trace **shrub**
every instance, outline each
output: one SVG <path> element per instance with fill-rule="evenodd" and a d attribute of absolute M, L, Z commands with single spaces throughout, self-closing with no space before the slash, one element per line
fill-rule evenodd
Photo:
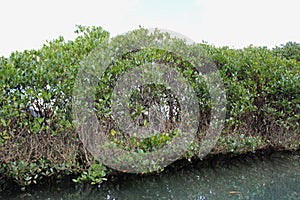
<path fill-rule="evenodd" d="M 283 57 L 287 59 L 293 59 L 299 61 L 300 61 L 300 44 L 295 42 L 291 42 L 291 41 L 285 44 L 278 47 L 278 46 L 273 49 L 273 50 L 276 56 L 277 55 Z"/>
<path fill-rule="evenodd" d="M 227 47 L 217 48 L 211 45 L 203 44 L 186 45 L 181 39 L 171 39 L 169 35 L 156 31 L 150 35 L 146 29 L 141 28 L 123 36 L 118 36 L 111 41 L 111 45 L 122 53 L 124 49 L 132 49 L 126 54 L 119 54 L 107 69 L 97 87 L 95 107 L 99 121 L 110 125 L 106 132 L 113 143 L 127 150 L 132 150 L 137 152 L 154 151 L 178 136 L 172 125 L 160 134 L 141 140 L 137 137 L 128 137 L 118 130 L 110 116 L 111 112 L 111 99 L 112 89 L 120 76 L 127 70 L 153 60 L 174 68 L 186 78 L 196 93 L 202 118 L 197 136 L 183 158 L 198 155 L 200 149 L 202 137 L 209 123 L 211 105 L 209 92 L 201 75 L 194 66 L 205 67 L 211 60 L 216 64 L 222 77 L 225 87 L 227 99 L 226 123 L 221 136 L 212 153 L 243 153 L 269 147 L 280 149 L 298 149 L 300 145 L 300 67 L 298 46 L 294 43 L 289 43 L 284 47 L 271 50 L 266 48 L 250 46 L 241 50 L 231 49 Z M 5 179 L 12 179 L 22 185 L 26 185 L 38 182 L 45 177 L 60 177 L 64 175 L 75 174 L 79 177 L 75 181 L 90 181 L 94 183 L 100 183 L 111 170 L 90 155 L 83 146 L 76 132 L 72 119 L 71 101 L 75 78 L 83 58 L 100 45 L 107 45 L 109 34 L 100 27 L 88 27 L 78 26 L 76 32 L 80 35 L 73 41 L 66 41 L 61 37 L 47 43 L 40 49 L 13 53 L 7 58 L 1 56 L 0 63 L 0 152 L 1 176 Z M 137 119 L 143 113 L 145 117 L 139 123 L 147 123 L 146 106 L 141 104 L 145 97 L 150 95 L 154 103 L 171 103 L 170 99 L 174 98 L 171 91 L 159 84 L 150 84 L 144 87 L 154 92 L 141 94 L 139 89 L 132 93 L 130 106 L 132 119 Z M 187 55 L 198 55 L 211 58 L 199 64 L 192 61 L 188 61 L 173 53 L 179 49 Z M 169 50 L 164 50 L 147 48 L 141 49 L 141 45 L 158 41 L 166 43 Z M 176 113 L 173 113 L 172 124 L 177 121 Z M 179 107 L 177 103 L 175 98 L 172 106 Z M 134 39 L 138 39 L 136 43 L 130 42 Z M 292 53 L 287 49 L 292 47 Z"/>
<path fill-rule="evenodd" d="M 92 50 L 105 40 L 108 39 L 108 32 L 104 31 L 101 27 L 88 27 L 78 26 L 76 32 L 79 36 L 73 41 L 65 41 L 63 37 L 54 40 L 47 43 L 40 49 L 21 52 L 14 52 L 7 58 L 2 57 L 0 61 L 0 90 L 1 94 L 0 103 L 1 107 L 0 112 L 0 159 L 1 166 L 8 172 L 3 174 L 8 178 L 12 178 L 22 185 L 32 183 L 36 176 L 58 176 L 59 174 L 80 173 L 86 169 L 93 159 L 85 155 L 80 142 L 75 132 L 72 124 L 71 111 L 71 98 L 73 85 L 78 69 L 80 61 Z M 47 165 L 41 164 L 46 162 Z"/>

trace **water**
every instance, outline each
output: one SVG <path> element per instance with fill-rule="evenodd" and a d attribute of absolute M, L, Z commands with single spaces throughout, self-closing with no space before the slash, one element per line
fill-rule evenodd
<path fill-rule="evenodd" d="M 271 157 L 263 156 L 256 157 L 250 156 L 237 158 L 219 162 L 212 160 L 205 162 L 198 162 L 191 165 L 181 167 L 180 169 L 170 168 L 164 172 L 158 175 L 145 176 L 129 175 L 116 178 L 111 177 L 110 181 L 100 186 L 76 186 L 72 184 L 68 185 L 64 183 L 54 186 L 43 186 L 43 188 L 36 188 L 31 191 L 4 195 L 0 196 L 1 199 L 69 199 L 75 200 L 80 199 L 159 199 L 192 199 L 199 200 L 218 199 L 222 200 L 227 199 L 289 199 L 300 199 L 300 154 L 280 153 L 274 153 Z"/>

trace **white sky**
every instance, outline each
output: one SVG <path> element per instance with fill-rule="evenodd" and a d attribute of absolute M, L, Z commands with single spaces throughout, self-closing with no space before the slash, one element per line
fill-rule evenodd
<path fill-rule="evenodd" d="M 40 48 L 45 41 L 54 39 L 61 35 L 67 39 L 73 39 L 75 36 L 74 32 L 76 24 L 101 26 L 112 34 L 112 36 L 126 32 L 135 29 L 140 25 L 146 28 L 153 28 L 155 27 L 172 30 L 182 34 L 192 39 L 197 42 L 206 41 L 211 44 L 222 46 L 226 45 L 231 47 L 240 48 L 252 44 L 258 46 L 267 46 L 271 47 L 291 41 L 300 42 L 300 0 L 86 0 L 82 1 L 72 0 L 53 0 L 49 1 L 39 0 L 0 0 L 0 22 L 1 26 L 0 35 L 0 55 L 8 56 L 13 51 L 21 51 L 25 49 Z"/>

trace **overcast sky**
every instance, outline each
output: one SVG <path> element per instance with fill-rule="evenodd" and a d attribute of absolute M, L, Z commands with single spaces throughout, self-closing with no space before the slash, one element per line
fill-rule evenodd
<path fill-rule="evenodd" d="M 182 34 L 197 42 L 206 41 L 211 44 L 222 46 L 226 45 L 232 47 L 239 48 L 247 46 L 251 44 L 258 46 L 266 46 L 271 47 L 291 41 L 300 42 L 300 0 L 86 0 L 82 1 L 72 0 L 53 0 L 49 1 L 37 0 L 2 0 L 0 3 L 0 20 L 1 24 L 0 37 L 0 55 L 8 56 L 13 51 L 21 51 L 25 49 L 40 48 L 45 41 L 54 39 L 61 35 L 67 39 L 74 39 L 75 24 L 101 26 L 108 31 L 114 36 L 135 29 L 140 25 L 146 28 L 156 28 L 168 29 Z"/>

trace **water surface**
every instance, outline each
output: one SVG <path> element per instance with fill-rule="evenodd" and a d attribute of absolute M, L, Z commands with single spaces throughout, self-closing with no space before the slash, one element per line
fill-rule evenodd
<path fill-rule="evenodd" d="M 241 157 L 220 162 L 216 162 L 212 160 L 204 162 L 197 162 L 191 165 L 185 166 L 178 169 L 170 168 L 158 175 L 144 176 L 131 175 L 123 176 L 117 180 L 111 180 L 99 186 L 81 186 L 63 183 L 59 185 L 39 188 L 24 192 L 0 196 L 1 199 L 45 199 L 49 200 L 56 199 L 70 199 L 74 200 L 81 199 L 170 199 L 193 199 L 197 200 L 220 199 L 220 200 L 229 199 L 300 199 L 300 154 L 282 153 L 275 153 L 270 156 L 261 156 L 255 157 L 251 156 Z"/>

